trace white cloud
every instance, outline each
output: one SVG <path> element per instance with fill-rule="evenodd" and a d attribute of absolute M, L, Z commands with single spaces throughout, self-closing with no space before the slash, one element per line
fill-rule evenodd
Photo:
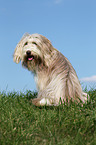
<path fill-rule="evenodd" d="M 55 0 L 55 4 L 58 4 L 62 2 L 62 0 Z"/>
<path fill-rule="evenodd" d="M 96 82 L 96 75 L 89 77 L 81 78 L 80 81 L 85 82 Z"/>

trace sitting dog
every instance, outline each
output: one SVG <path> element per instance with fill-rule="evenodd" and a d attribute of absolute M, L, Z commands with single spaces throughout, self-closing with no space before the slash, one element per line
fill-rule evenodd
<path fill-rule="evenodd" d="M 35 34 L 29 35 L 31 34 L 25 34 L 17 45 L 15 49 L 14 56 L 14 62 L 19 63 L 21 60 L 22 65 L 34 74 L 34 75 L 38 90 L 38 94 L 37 98 L 33 99 L 32 102 L 33 104 L 37 106 L 49 105 L 55 105 L 55 106 L 60 104 L 60 100 L 63 102 L 70 102 L 70 100 L 74 102 L 74 101 L 78 103 L 79 102 L 85 103 L 87 100 L 87 94 L 83 92 L 79 81 L 75 71 L 71 64 L 65 56 L 52 46 L 51 42 L 45 37 L 39 34 Z"/>

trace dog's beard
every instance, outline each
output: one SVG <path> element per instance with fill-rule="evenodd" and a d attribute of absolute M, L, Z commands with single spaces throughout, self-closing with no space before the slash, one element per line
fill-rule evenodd
<path fill-rule="evenodd" d="M 23 58 L 22 65 L 29 70 L 33 71 L 34 73 L 38 67 L 39 69 L 41 64 L 42 65 L 43 62 L 41 57 L 37 55 L 30 55 L 32 54 L 28 55 L 26 54 Z"/>

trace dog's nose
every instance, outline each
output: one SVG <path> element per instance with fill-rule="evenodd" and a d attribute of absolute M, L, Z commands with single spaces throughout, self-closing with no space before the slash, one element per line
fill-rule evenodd
<path fill-rule="evenodd" d="M 31 55 L 31 51 L 29 50 L 27 51 L 26 52 L 27 55 Z"/>

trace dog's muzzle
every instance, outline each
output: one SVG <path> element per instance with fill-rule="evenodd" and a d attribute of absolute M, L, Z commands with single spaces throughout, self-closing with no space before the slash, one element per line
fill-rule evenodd
<path fill-rule="evenodd" d="M 34 56 L 32 55 L 30 50 L 28 50 L 27 52 L 26 50 L 27 59 L 28 61 L 32 61 L 34 58 Z"/>

